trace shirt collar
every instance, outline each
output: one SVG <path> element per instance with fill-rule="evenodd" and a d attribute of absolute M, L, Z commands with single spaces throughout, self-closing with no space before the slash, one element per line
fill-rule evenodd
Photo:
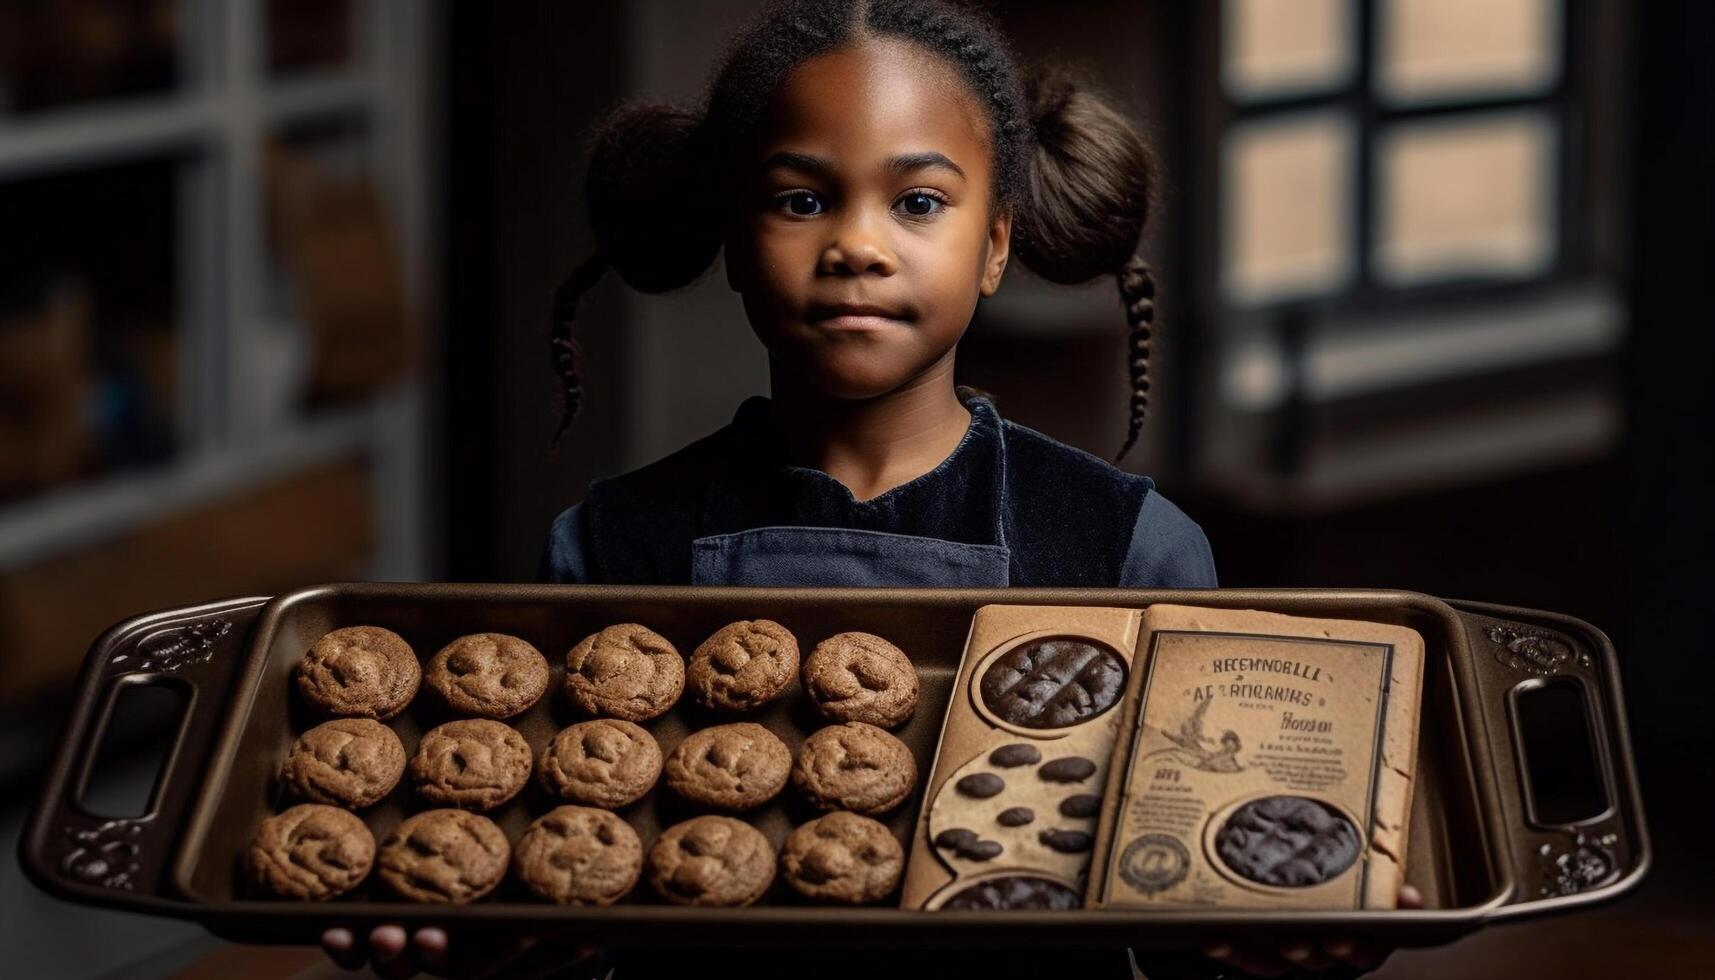
<path fill-rule="evenodd" d="M 838 526 L 925 536 L 978 544 L 1005 544 L 1000 518 L 1004 483 L 1004 450 L 1001 419 L 991 399 L 975 392 L 960 398 L 971 414 L 971 423 L 951 454 L 930 471 L 868 500 L 859 501 L 843 483 L 822 470 L 786 462 L 785 437 L 777 422 L 771 397 L 754 394 L 739 405 L 730 427 L 737 440 L 732 492 L 713 495 L 705 519 L 705 534 L 725 533 L 768 525 Z"/>

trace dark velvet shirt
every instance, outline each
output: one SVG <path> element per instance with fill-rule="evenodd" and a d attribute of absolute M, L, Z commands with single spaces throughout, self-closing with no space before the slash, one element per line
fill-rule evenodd
<path fill-rule="evenodd" d="M 958 447 L 933 470 L 868 500 L 857 500 L 846 486 L 824 471 L 788 463 L 771 399 L 758 394 L 741 403 L 730 424 L 662 459 L 626 474 L 594 481 L 584 502 L 564 510 L 553 524 L 541 557 L 540 578 L 550 582 L 670 584 L 1214 588 L 1218 583 L 1209 544 L 1200 527 L 1157 490 L 1151 477 L 1124 472 L 1106 461 L 1000 416 L 993 402 L 979 394 L 964 398 L 973 419 Z"/>

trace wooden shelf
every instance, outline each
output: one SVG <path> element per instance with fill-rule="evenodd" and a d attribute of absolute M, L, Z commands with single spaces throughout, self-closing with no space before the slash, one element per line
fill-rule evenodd
<path fill-rule="evenodd" d="M 9 121 L 0 116 L 0 180 L 12 180 L 157 155 L 164 152 L 196 147 L 214 134 L 221 107 L 211 98 L 183 94 L 150 96 L 62 109 L 21 122 Z"/>
<path fill-rule="evenodd" d="M 369 462 L 379 534 L 373 568 L 395 579 L 427 574 L 429 488 L 425 473 L 426 384 L 412 379 L 376 394 L 370 401 L 332 414 L 277 417 L 280 392 L 259 398 L 276 366 L 267 357 L 269 331 L 301 329 L 293 322 L 279 323 L 269 303 L 262 142 L 280 128 L 324 119 L 356 121 L 364 139 L 364 164 L 386 197 L 403 263 L 408 303 L 431 330 L 435 319 L 425 310 L 435 225 L 428 178 L 433 21 L 445 14 L 439 5 L 406 0 L 361 0 L 353 6 L 357 41 L 350 65 L 273 74 L 266 67 L 267 0 L 183 3 L 178 87 L 170 91 L 77 104 L 21 117 L 0 116 L 0 184 L 172 156 L 180 180 L 174 226 L 178 395 L 174 421 L 179 454 L 154 468 L 118 472 L 0 505 L 0 571 L 106 541 L 162 516 L 344 454 L 362 453 Z"/>
<path fill-rule="evenodd" d="M 22 566 L 80 546 L 95 545 L 128 528 L 237 491 L 275 476 L 369 448 L 378 424 L 378 411 L 368 406 L 299 423 L 251 446 L 205 452 L 145 470 L 128 471 L 88 482 L 68 485 L 0 507 L 0 569 Z"/>

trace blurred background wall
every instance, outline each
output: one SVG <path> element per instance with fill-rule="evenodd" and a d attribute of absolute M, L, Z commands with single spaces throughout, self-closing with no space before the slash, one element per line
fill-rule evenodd
<path fill-rule="evenodd" d="M 0 0 L 0 778 L 16 800 L 40 771 L 79 658 L 106 625 L 161 606 L 337 579 L 530 580 L 549 521 L 595 478 L 642 465 L 725 423 L 744 396 L 766 390 L 766 361 L 719 269 L 673 297 L 639 297 L 611 278 L 587 295 L 577 320 L 587 388 L 584 414 L 556 452 L 547 448 L 558 408 L 545 339 L 551 290 L 591 246 L 581 193 L 583 139 L 593 118 L 620 97 L 696 103 L 727 35 L 755 6 L 739 0 L 459 3 L 384 0 Z M 1026 59 L 1072 58 L 1089 66 L 1151 139 L 1165 170 L 1145 248 L 1161 286 L 1153 413 L 1128 467 L 1148 474 L 1208 532 L 1223 586 L 1387 586 L 1564 611 L 1596 623 L 1619 644 L 1662 860 L 1637 908 L 1682 908 L 1702 872 L 1681 761 L 1713 748 L 1701 695 L 1709 689 L 1710 483 L 1712 265 L 1710 4 L 1608 0 L 1103 0 L 1074 4 L 1007 0 L 990 4 Z M 1065 289 L 1036 281 L 1017 266 L 960 345 L 961 380 L 994 392 L 1005 415 L 1110 459 L 1125 434 L 1124 322 L 1112 282 Z M 162 971 L 187 958 L 198 933 L 103 917 L 98 928 L 149 938 L 56 954 L 69 975 L 90 975 L 146 953 Z M 4 879 L 7 939 L 82 915 L 38 897 L 10 871 Z M 1449 962 L 1400 958 L 1399 975 Z"/>

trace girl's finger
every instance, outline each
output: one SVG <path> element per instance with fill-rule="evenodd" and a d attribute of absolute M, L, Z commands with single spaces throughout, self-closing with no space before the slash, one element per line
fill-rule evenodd
<path fill-rule="evenodd" d="M 1347 941 L 1347 952 L 1337 957 L 1338 961 L 1354 968 L 1365 971 L 1373 970 L 1379 967 L 1392 952 L 1392 948 L 1365 941 Z"/>
<path fill-rule="evenodd" d="M 1327 969 L 1334 964 L 1335 960 L 1307 939 L 1295 939 L 1279 943 L 1276 948 L 1277 954 L 1297 968 L 1318 971 Z"/>
<path fill-rule="evenodd" d="M 406 933 L 402 926 L 394 925 L 384 925 L 373 928 L 369 937 L 369 951 L 377 961 L 390 961 L 398 957 L 404 950 L 406 943 Z"/>
<path fill-rule="evenodd" d="M 1398 898 L 1398 904 L 1400 908 L 1415 909 L 1423 909 L 1423 899 L 1420 890 L 1408 883 L 1401 886 Z"/>
<path fill-rule="evenodd" d="M 354 971 L 363 965 L 364 958 L 363 951 L 356 947 L 355 938 L 351 930 L 340 926 L 324 930 L 321 939 L 322 949 L 337 966 L 346 971 Z"/>
<path fill-rule="evenodd" d="M 1343 962 L 1352 954 L 1357 945 L 1355 941 L 1347 937 L 1322 940 L 1322 948 L 1325 954 L 1334 959 Z"/>
<path fill-rule="evenodd" d="M 387 980 L 403 980 L 416 974 L 418 970 L 415 958 L 407 953 L 407 936 L 403 927 L 395 925 L 382 925 L 373 930 L 370 935 L 370 948 L 372 965 L 376 973 Z"/>
<path fill-rule="evenodd" d="M 437 974 L 445 973 L 449 969 L 448 956 L 448 941 L 445 931 L 437 927 L 425 927 L 417 930 L 412 937 L 413 952 L 427 971 Z"/>
<path fill-rule="evenodd" d="M 1259 977 L 1272 978 L 1283 976 L 1291 969 L 1291 965 L 1276 954 L 1264 949 L 1232 941 L 1227 941 L 1205 947 L 1204 953 L 1213 959 Z"/>

